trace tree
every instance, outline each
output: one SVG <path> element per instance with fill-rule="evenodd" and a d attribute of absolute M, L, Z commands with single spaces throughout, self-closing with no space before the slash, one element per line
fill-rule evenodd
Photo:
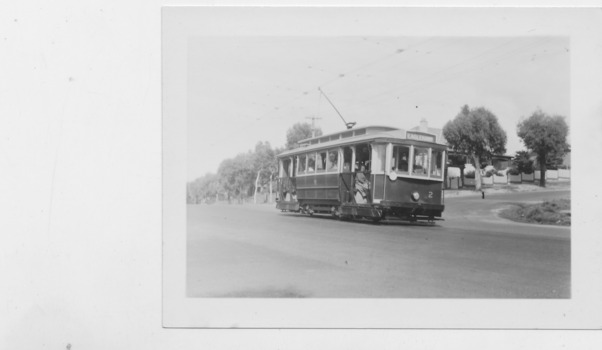
<path fill-rule="evenodd" d="M 192 204 L 197 204 L 201 202 L 205 199 L 212 198 L 217 195 L 220 189 L 219 183 L 219 179 L 217 175 L 212 173 L 208 173 L 203 176 L 198 178 L 191 182 L 187 183 L 187 203 Z"/>
<path fill-rule="evenodd" d="M 444 136 L 452 150 L 469 155 L 472 159 L 476 168 L 475 174 L 476 190 L 480 192 L 481 186 L 480 166 L 482 158 L 488 158 L 494 154 L 502 154 L 506 152 L 505 146 L 507 139 L 505 131 L 501 128 L 495 115 L 483 107 L 470 109 L 466 104 L 462 108 L 460 113 L 452 120 L 447 122 L 443 129 Z"/>
<path fill-rule="evenodd" d="M 253 163 L 254 171 L 256 174 L 254 194 L 254 203 L 256 203 L 257 190 L 259 186 L 268 183 L 270 187 L 270 199 L 272 195 L 272 179 L 278 168 L 277 160 L 275 152 L 271 147 L 270 143 L 266 141 L 267 142 L 258 142 L 255 147 Z"/>
<path fill-rule="evenodd" d="M 567 139 L 569 129 L 564 117 L 556 115 L 552 116 L 548 115 L 540 110 L 536 110 L 529 118 L 521 120 L 517 126 L 517 133 L 527 148 L 536 153 L 541 174 L 540 179 L 540 186 L 545 188 L 545 175 L 548 161 L 552 160 L 562 158 L 570 149 Z"/>
<path fill-rule="evenodd" d="M 526 151 L 517 151 L 513 160 L 513 165 L 515 166 L 519 173 L 522 173 L 529 174 L 533 173 L 534 165 L 533 167 L 533 162 L 530 157 L 530 152 Z"/>
<path fill-rule="evenodd" d="M 239 203 L 242 203 L 243 196 L 249 194 L 254 179 L 253 162 L 253 154 L 250 152 L 246 153 L 242 153 L 233 158 L 223 160 L 218 169 L 218 173 L 221 182 L 221 186 L 228 192 L 228 197 L 231 193 L 239 198 Z"/>
<path fill-rule="evenodd" d="M 287 130 L 287 138 L 286 149 L 292 149 L 298 147 L 297 142 L 304 139 L 311 138 L 312 136 L 312 128 L 311 124 L 307 123 L 297 123 Z M 315 136 L 321 136 L 322 132 L 320 128 L 315 128 Z"/>

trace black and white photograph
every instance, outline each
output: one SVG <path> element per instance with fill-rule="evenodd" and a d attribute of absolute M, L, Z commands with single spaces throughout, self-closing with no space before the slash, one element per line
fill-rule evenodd
<path fill-rule="evenodd" d="M 503 38 L 439 37 L 372 37 L 298 38 L 285 36 L 191 39 L 188 44 L 187 195 L 187 297 L 419 298 L 570 298 L 571 207 L 569 39 L 561 37 L 507 37 Z"/>
<path fill-rule="evenodd" d="M 449 300 L 448 304 L 466 311 L 483 304 L 495 307 L 508 302 L 528 307 L 575 300 L 574 171 L 571 64 L 574 40 L 569 33 L 524 25 L 524 15 L 544 21 L 561 15 L 561 11 L 462 9 L 308 8 L 244 8 L 200 9 L 165 8 L 163 30 L 182 31 L 179 36 L 164 32 L 164 90 L 177 92 L 177 111 L 181 125 L 179 164 L 185 171 L 185 195 L 180 198 L 178 251 L 179 291 L 191 305 L 244 305 L 255 310 L 264 301 L 277 310 L 281 305 L 305 308 L 360 304 L 358 311 L 372 303 L 419 306 Z M 564 327 L 550 315 L 538 322 L 524 316 L 512 318 L 490 317 L 483 322 L 461 320 L 434 322 L 427 317 L 397 319 L 392 326 L 416 327 L 531 328 Z M 317 321 L 315 327 L 343 325 L 387 327 L 386 321 L 376 313 L 376 322 L 343 317 L 342 323 Z M 426 19 L 443 23 L 435 30 L 426 30 L 419 25 Z M 561 307 L 543 307 L 544 313 L 567 314 Z M 208 25 L 214 17 L 227 33 Z M 293 326 L 312 327 L 305 319 Z M 273 320 L 251 324 L 269 326 Z"/>
<path fill-rule="evenodd" d="M 599 0 L 505 1 L 332 1 L 312 0 L 300 2 L 270 0 L 120 1 L 33 0 L 0 4 L 0 300 L 0 349 L 252 349 L 263 350 L 350 349 L 596 349 L 602 342 L 602 217 L 599 211 L 602 137 L 602 13 Z"/>

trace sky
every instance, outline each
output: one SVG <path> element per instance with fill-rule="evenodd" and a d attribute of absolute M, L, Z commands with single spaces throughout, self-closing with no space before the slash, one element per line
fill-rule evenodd
<path fill-rule="evenodd" d="M 245 36 L 191 37 L 188 42 L 188 72 L 187 179 L 191 181 L 209 172 L 216 172 L 221 161 L 252 149 L 258 141 L 268 141 L 274 148 L 285 145 L 287 129 L 297 122 L 314 122 L 326 134 L 344 129 L 344 122 L 318 89 L 324 92 L 347 122 L 357 122 L 356 126 L 383 125 L 407 129 L 417 126 L 424 117 L 430 127 L 441 128 L 458 114 L 463 105 L 486 108 L 496 115 L 508 138 L 506 154 L 512 155 L 525 147 L 516 135 L 516 125 L 539 108 L 548 114 L 565 116 L 570 125 L 570 44 L 568 38 L 549 36 L 491 37 L 375 37 L 350 36 L 330 37 Z"/>

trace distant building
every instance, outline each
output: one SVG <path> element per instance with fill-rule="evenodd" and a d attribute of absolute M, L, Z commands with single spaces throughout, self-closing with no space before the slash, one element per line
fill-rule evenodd
<path fill-rule="evenodd" d="M 436 142 L 448 144 L 444 137 L 443 134 L 443 130 L 439 128 L 433 128 L 428 126 L 428 122 L 425 118 L 421 118 L 420 125 L 409 130 L 412 131 L 417 131 L 424 132 L 436 135 L 436 139 L 438 141 Z"/>

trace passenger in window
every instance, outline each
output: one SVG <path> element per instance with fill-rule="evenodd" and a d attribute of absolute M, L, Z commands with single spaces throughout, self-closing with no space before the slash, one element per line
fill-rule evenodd
<path fill-rule="evenodd" d="M 328 171 L 334 171 L 338 170 L 337 164 L 338 165 L 336 153 L 329 153 L 328 158 Z"/>
<path fill-rule="evenodd" d="M 314 172 L 315 166 L 315 160 L 313 159 L 309 159 L 308 164 L 309 162 L 307 171 L 310 172 Z"/>

